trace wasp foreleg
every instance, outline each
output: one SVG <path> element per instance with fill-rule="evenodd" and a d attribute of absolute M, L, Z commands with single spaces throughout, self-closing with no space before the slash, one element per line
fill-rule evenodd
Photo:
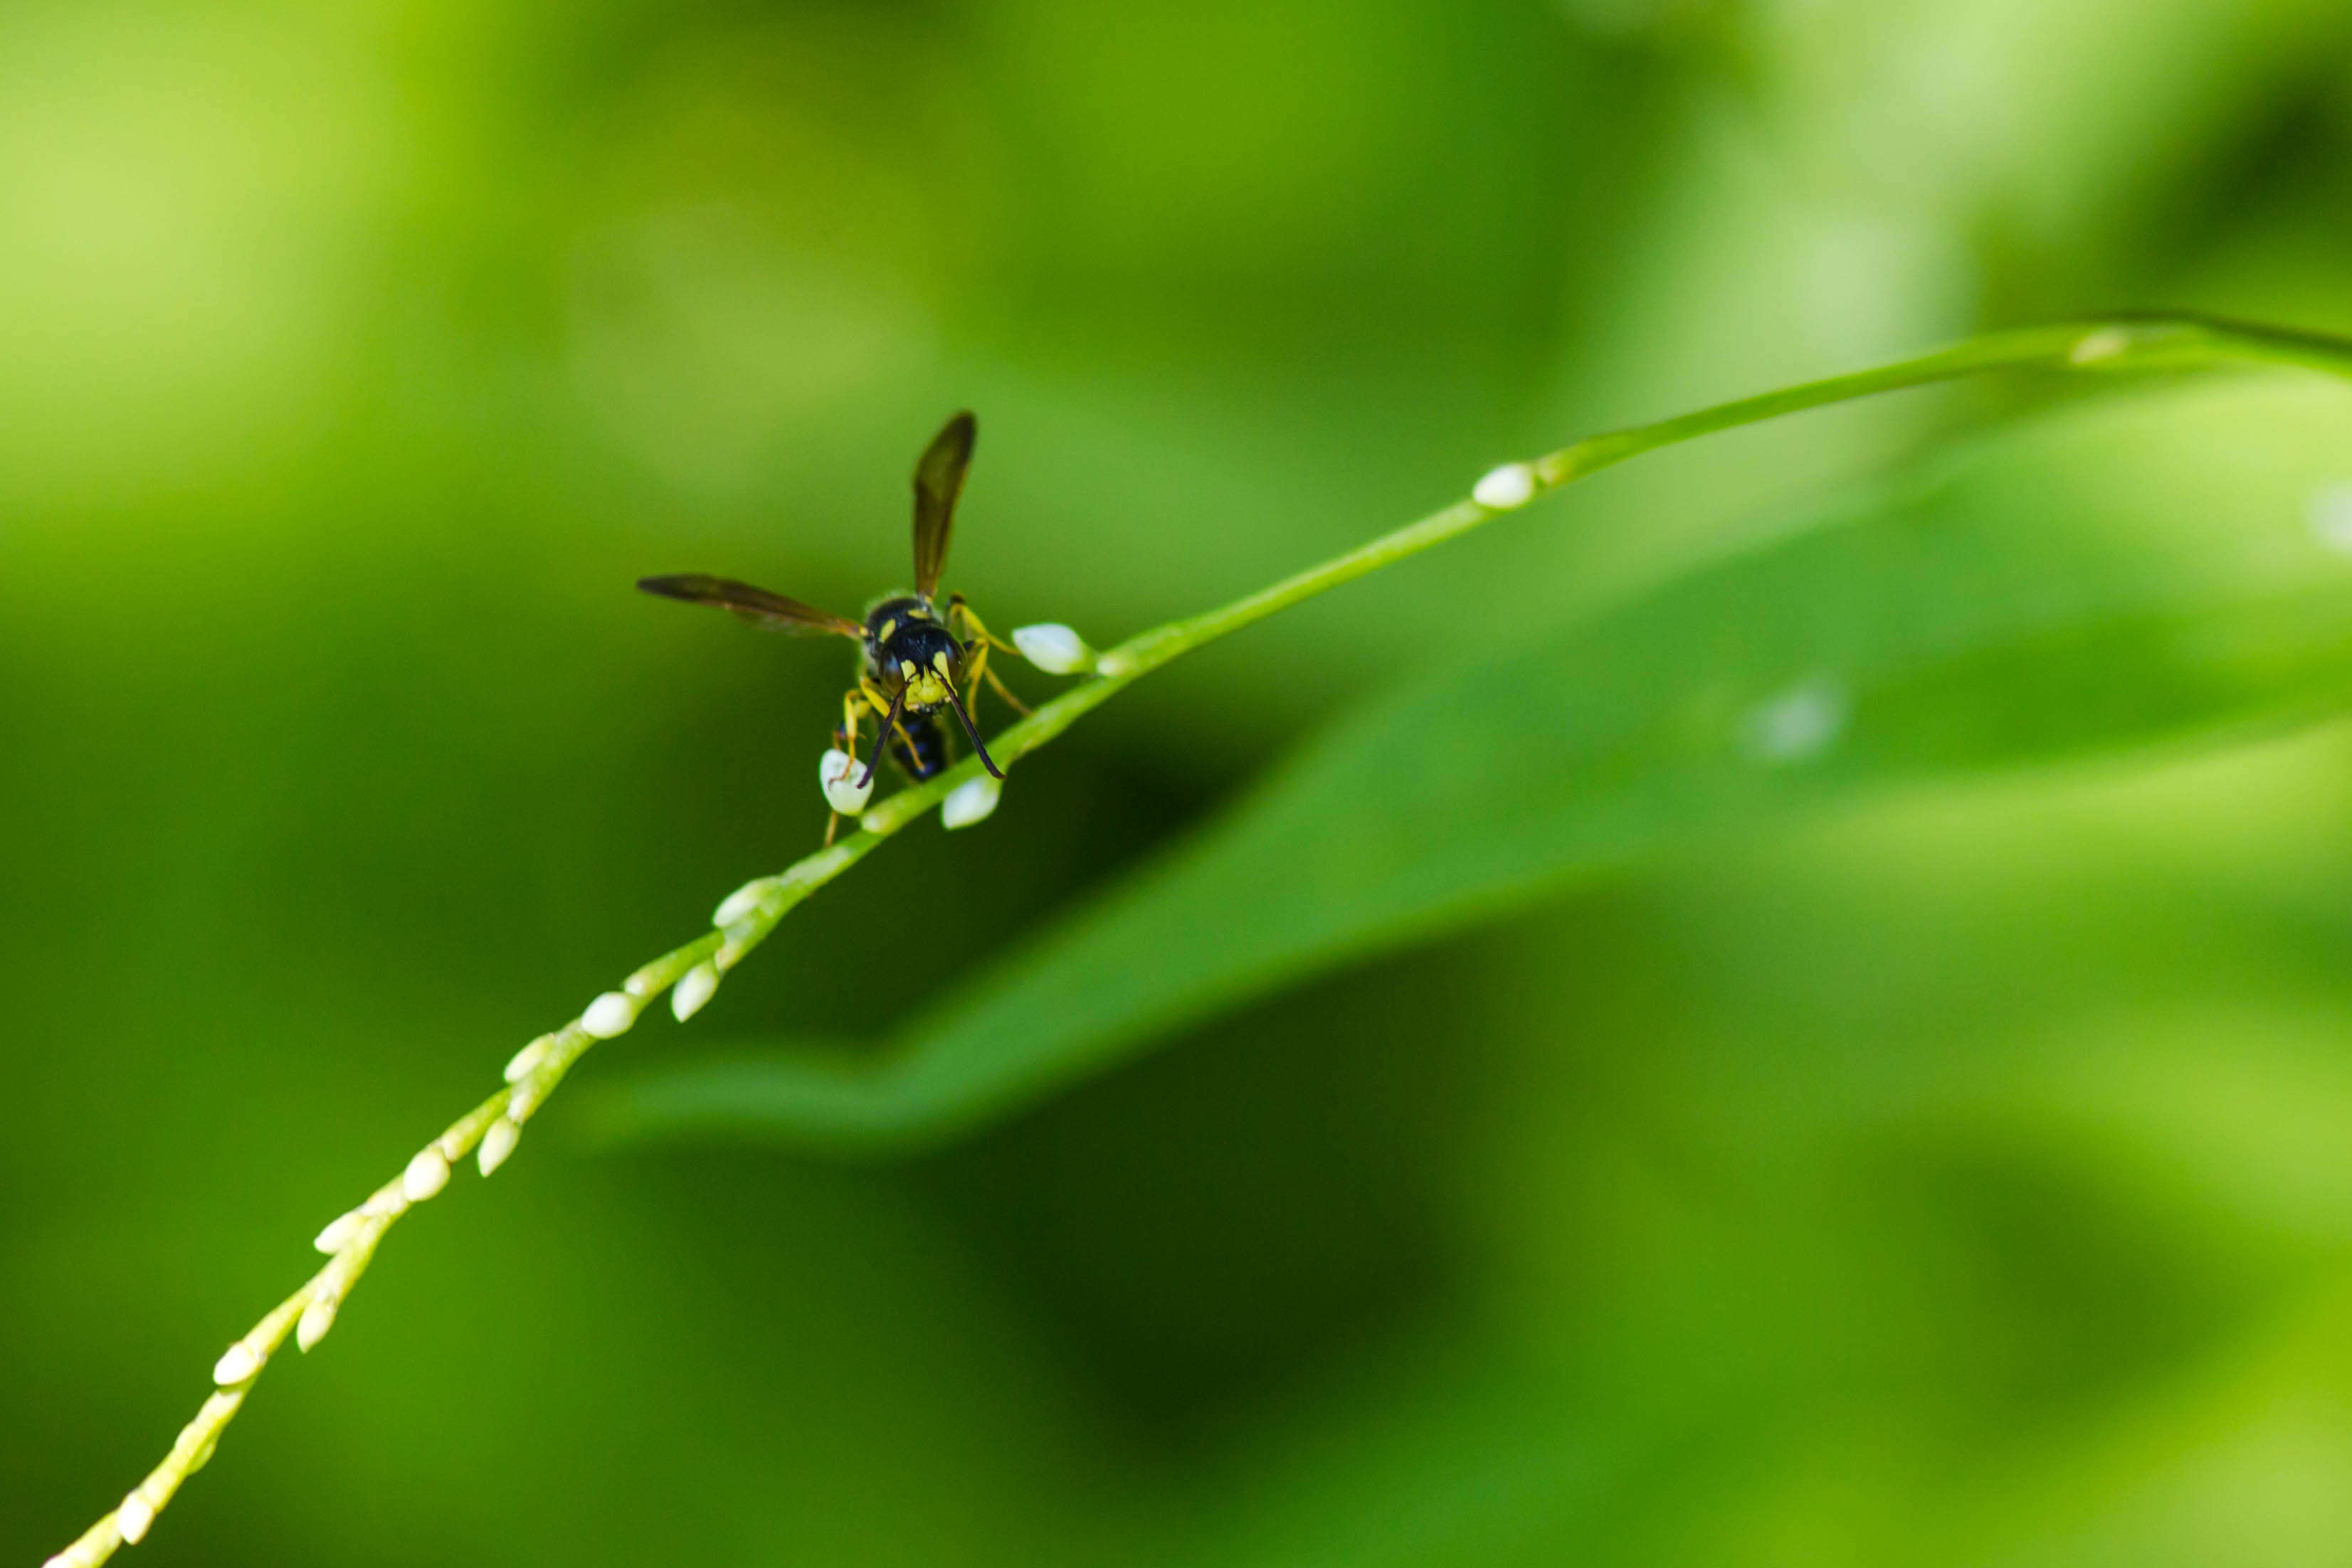
<path fill-rule="evenodd" d="M 969 678 L 966 695 L 967 706 L 977 715 L 977 696 L 983 681 L 1017 713 L 1024 716 L 1032 712 L 989 667 L 989 653 L 996 649 L 1019 656 L 1016 647 L 993 637 L 961 594 L 950 596 L 948 607 L 949 630 L 966 644 Z"/>

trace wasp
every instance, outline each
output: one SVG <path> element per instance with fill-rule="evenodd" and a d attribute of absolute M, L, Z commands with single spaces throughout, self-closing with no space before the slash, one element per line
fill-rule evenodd
<path fill-rule="evenodd" d="M 842 724 L 834 739 L 856 770 L 866 719 L 876 720 L 875 744 L 849 792 L 863 797 L 886 750 L 911 780 L 921 782 L 945 770 L 950 760 L 941 714 L 951 710 L 982 765 L 994 778 L 1003 779 L 971 716 L 983 681 L 1018 712 L 1028 711 L 987 666 L 991 651 L 1015 652 L 992 635 L 959 593 L 940 602 L 937 591 L 947 557 L 954 513 L 975 446 L 977 421 L 968 410 L 951 416 L 922 454 L 914 472 L 913 591 L 886 596 L 868 608 L 861 622 L 742 582 L 698 573 L 643 578 L 636 586 L 650 594 L 725 609 L 767 628 L 795 635 L 840 635 L 860 643 L 856 683 L 844 696 Z"/>

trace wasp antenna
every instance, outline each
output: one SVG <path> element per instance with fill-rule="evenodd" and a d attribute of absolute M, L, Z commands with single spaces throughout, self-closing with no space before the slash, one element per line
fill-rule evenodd
<path fill-rule="evenodd" d="M 990 756 L 961 697 L 951 685 L 948 688 L 950 700 L 976 753 L 989 774 L 1001 780 L 1005 777 Z"/>
<path fill-rule="evenodd" d="M 880 726 L 876 747 L 856 786 L 861 790 L 870 786 L 880 759 L 885 751 L 904 704 L 906 688 L 901 685 Z"/>

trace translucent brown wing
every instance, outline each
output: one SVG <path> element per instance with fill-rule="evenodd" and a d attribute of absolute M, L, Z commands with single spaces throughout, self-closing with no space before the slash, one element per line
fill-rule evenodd
<path fill-rule="evenodd" d="M 928 598 L 935 593 L 947 557 L 954 511 L 976 442 L 976 420 L 969 411 L 958 413 L 947 422 L 922 455 L 915 473 L 914 566 L 917 591 Z"/>
<path fill-rule="evenodd" d="M 680 601 L 716 606 L 788 634 L 835 634 L 863 640 L 865 629 L 857 622 L 751 585 L 704 574 L 680 574 L 641 579 L 636 586 L 646 592 Z"/>

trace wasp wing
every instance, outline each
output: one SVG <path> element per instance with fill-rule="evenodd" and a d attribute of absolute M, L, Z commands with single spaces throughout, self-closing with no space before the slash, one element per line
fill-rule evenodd
<path fill-rule="evenodd" d="M 954 511 L 976 442 L 976 419 L 968 410 L 953 415 L 930 443 L 919 463 L 915 474 L 914 564 L 917 591 L 927 599 L 934 594 L 947 558 Z"/>
<path fill-rule="evenodd" d="M 772 629 L 797 635 L 835 634 L 862 640 L 866 630 L 859 623 L 743 582 L 701 574 L 680 574 L 646 578 L 637 582 L 639 590 L 660 596 L 722 608 Z"/>

